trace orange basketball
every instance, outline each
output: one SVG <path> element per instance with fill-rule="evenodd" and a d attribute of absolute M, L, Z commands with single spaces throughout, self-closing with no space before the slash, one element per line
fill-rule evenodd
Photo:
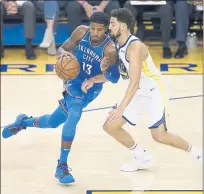
<path fill-rule="evenodd" d="M 63 55 L 59 57 L 56 63 L 55 68 L 56 73 L 59 78 L 65 81 L 71 80 L 77 77 L 79 73 L 80 69 L 80 66 L 76 58 L 74 56 L 74 58 L 67 55 Z"/>

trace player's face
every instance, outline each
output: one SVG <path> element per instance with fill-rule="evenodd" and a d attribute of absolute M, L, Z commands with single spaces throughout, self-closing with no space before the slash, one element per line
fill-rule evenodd
<path fill-rule="evenodd" d="M 118 22 L 117 18 L 113 17 L 111 17 L 110 20 L 109 28 L 109 32 L 112 38 L 115 39 L 119 38 L 121 35 L 121 24 L 122 23 Z"/>
<path fill-rule="evenodd" d="M 106 30 L 104 24 L 91 23 L 90 26 L 90 31 L 91 41 L 95 43 L 98 43 L 99 42 L 104 38 Z"/>

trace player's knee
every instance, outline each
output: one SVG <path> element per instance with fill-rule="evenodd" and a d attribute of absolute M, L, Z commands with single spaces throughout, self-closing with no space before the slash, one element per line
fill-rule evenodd
<path fill-rule="evenodd" d="M 158 128 L 154 129 L 151 130 L 152 137 L 155 141 L 161 143 L 165 143 L 166 141 L 166 133 L 168 133 L 164 130 L 161 130 Z"/>
<path fill-rule="evenodd" d="M 107 132 L 110 130 L 109 127 L 107 123 L 104 123 L 103 125 L 103 129 L 106 133 Z"/>
<path fill-rule="evenodd" d="M 104 122 L 103 129 L 104 131 L 110 134 L 111 133 L 116 129 L 110 124 L 106 122 L 105 124 Z"/>
<path fill-rule="evenodd" d="M 72 142 L 74 140 L 75 134 L 75 129 L 74 131 L 70 131 L 67 135 L 67 133 L 62 133 L 62 140 L 65 141 Z"/>
<path fill-rule="evenodd" d="M 71 125 L 75 125 L 73 126 L 77 125 L 77 124 L 79 121 L 81 117 L 81 110 L 73 109 L 69 111 L 69 116 L 68 114 L 69 120 L 71 123 Z"/>
<path fill-rule="evenodd" d="M 81 110 L 77 111 L 78 110 L 75 110 L 69 113 L 70 114 L 70 118 L 71 116 L 72 118 L 77 120 L 80 119 L 81 115 Z"/>
<path fill-rule="evenodd" d="M 57 121 L 51 117 L 50 117 L 48 121 L 48 124 L 50 128 L 57 128 L 59 126 L 58 122 L 54 122 Z"/>
<path fill-rule="evenodd" d="M 76 127 L 80 119 L 82 110 L 79 106 L 79 108 L 75 107 L 76 108 L 70 108 L 69 110 L 68 117 L 63 127 L 62 132 L 62 140 L 65 141 L 73 141 L 73 140 L 75 136 L 76 131 Z"/>

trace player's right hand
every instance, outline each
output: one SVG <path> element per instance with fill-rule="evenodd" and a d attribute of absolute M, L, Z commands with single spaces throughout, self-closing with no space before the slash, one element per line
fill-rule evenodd
<path fill-rule="evenodd" d="M 66 52 L 68 51 L 64 52 L 57 57 L 57 60 L 61 59 L 59 58 L 68 57 L 74 59 L 76 57 L 70 52 Z"/>

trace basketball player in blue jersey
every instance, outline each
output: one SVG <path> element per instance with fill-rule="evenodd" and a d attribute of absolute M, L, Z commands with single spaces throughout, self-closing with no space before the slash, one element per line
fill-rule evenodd
<path fill-rule="evenodd" d="M 140 146 L 138 146 L 128 132 L 123 129 L 123 124 L 128 123 L 135 126 L 138 122 L 143 108 L 147 108 L 149 117 L 148 118 L 148 127 L 154 140 L 159 143 L 177 148 L 178 149 L 185 151 L 191 154 L 202 163 L 202 151 L 191 144 L 179 136 L 168 131 L 167 130 L 166 119 L 168 115 L 167 112 L 167 103 L 169 99 L 167 89 L 163 77 L 160 72 L 156 67 L 146 45 L 143 43 L 136 37 L 130 33 L 130 29 L 134 21 L 134 17 L 128 9 L 122 8 L 111 11 L 111 15 L 109 28 L 111 37 L 115 38 L 118 51 L 119 59 L 119 67 L 122 78 L 129 83 L 123 98 L 117 108 L 111 111 L 103 127 L 106 132 L 123 145 L 133 151 L 133 159 L 129 162 L 121 166 L 121 171 L 134 171 L 145 168 L 152 162 Z"/>
<path fill-rule="evenodd" d="M 44 115 L 39 117 L 30 117 L 24 114 L 20 114 L 16 119 L 15 122 L 9 125 L 4 128 L 2 134 L 4 138 L 8 138 L 18 133 L 22 130 L 28 127 L 49 128 L 55 128 L 64 123 L 62 131 L 61 142 L 61 151 L 56 170 L 55 176 L 60 183 L 65 184 L 71 183 L 75 181 L 68 168 L 67 161 L 71 146 L 75 136 L 76 131 L 76 127 L 81 117 L 82 110 L 99 95 L 105 82 L 109 81 L 113 83 L 117 83 L 120 76 L 117 64 L 117 52 L 114 44 L 106 33 L 107 27 L 108 29 L 109 20 L 108 16 L 101 12 L 95 12 L 90 19 L 90 27 L 84 26 L 80 26 L 74 31 L 70 37 L 59 49 L 59 54 L 65 54 L 70 56 L 75 55 L 80 65 L 80 74 L 73 80 L 69 81 L 65 84 L 65 88 L 63 92 L 63 98 L 59 102 L 60 104 L 53 113 Z"/>

